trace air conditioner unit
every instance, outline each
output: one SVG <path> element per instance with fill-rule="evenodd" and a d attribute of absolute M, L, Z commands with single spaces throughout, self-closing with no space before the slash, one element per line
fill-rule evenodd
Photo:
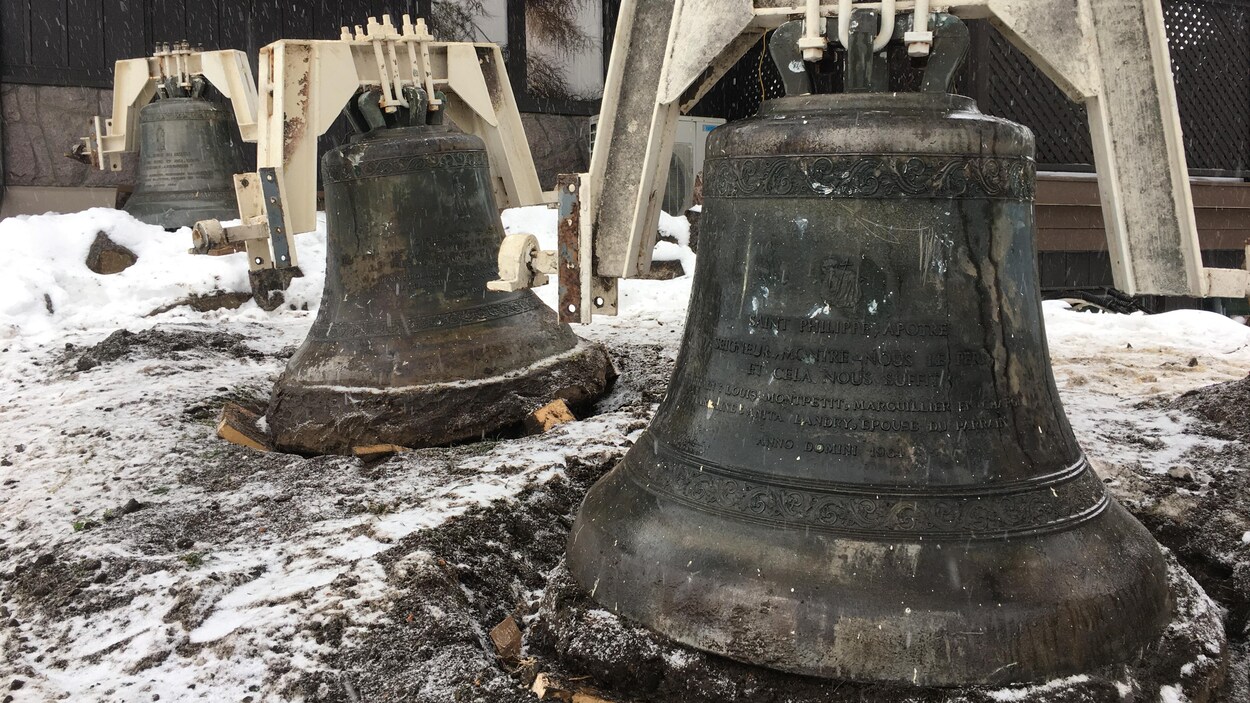
<path fill-rule="evenodd" d="M 722 119 L 693 117 L 680 117 L 679 121 L 662 209 L 671 214 L 685 213 L 693 204 L 695 180 L 703 171 L 708 133 L 726 122 Z M 591 116 L 590 131 L 590 148 L 593 153 L 599 116 Z"/>

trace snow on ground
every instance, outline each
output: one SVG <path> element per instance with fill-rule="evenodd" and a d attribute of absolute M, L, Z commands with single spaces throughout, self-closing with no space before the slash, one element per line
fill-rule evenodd
<path fill-rule="evenodd" d="M 0 262 L 0 575 L 5 595 L 0 617 L 0 687 L 21 679 L 15 700 L 280 700 L 299 673 L 315 669 L 329 646 L 308 630 L 344 616 L 356 633 L 377 619 L 392 587 L 378 561 L 396 543 L 476 506 L 549 482 L 579 456 L 620 453 L 639 432 L 639 417 L 610 398 L 600 415 L 541 437 L 414 452 L 373 468 L 342 458 L 307 459 L 254 453 L 217 440 L 212 421 L 223 400 L 263 397 L 314 319 L 324 273 L 325 234 L 304 235 L 298 243 L 305 278 L 295 281 L 287 305 L 270 314 L 248 302 L 238 309 L 200 313 L 186 307 L 150 314 L 186 296 L 247 290 L 244 256 L 190 257 L 188 232 L 170 234 L 108 209 L 77 214 L 14 218 L 0 222 L 6 256 Z M 1076 313 L 1059 304 L 1046 305 L 1046 321 L 1058 383 L 1077 435 L 1100 469 L 1113 475 L 1128 465 L 1163 473 L 1197 449 L 1220 442 L 1187 432 L 1193 418 L 1142 403 L 1244 375 L 1250 364 L 1250 329 L 1212 313 L 1182 312 L 1150 317 Z M 690 275 L 672 281 L 623 281 L 620 315 L 578 331 L 615 349 L 653 347 L 670 362 L 677 353 L 691 282 Z M 235 357 L 206 347 L 137 354 L 85 371 L 76 369 L 75 356 L 121 327 L 136 332 L 154 327 L 199 340 L 218 332 L 236 336 L 256 353 Z M 115 276 L 99 277 L 81 263 L 97 231 L 139 254 L 139 264 Z M 506 212 L 508 232 L 535 232 L 547 247 L 554 245 L 555 212 L 544 207 Z M 666 220 L 665 229 L 678 244 L 664 243 L 656 255 L 694 268 L 682 220 Z M 556 297 L 553 284 L 539 293 L 551 305 Z M 133 498 L 143 506 L 128 515 L 125 506 Z M 351 588 L 328 588 L 350 575 Z"/>
<path fill-rule="evenodd" d="M 1218 314 L 1196 311 L 1180 311 L 1156 315 L 1115 315 L 1072 312 L 1065 303 L 1051 301 L 1044 304 L 1053 365 L 1068 416 L 1086 452 L 1103 474 L 1116 473 L 1116 468 L 1136 464 L 1158 474 L 1184 464 L 1186 455 L 1199 447 L 1218 448 L 1225 443 L 1189 431 L 1194 419 L 1180 411 L 1138 408 L 1144 401 L 1161 396 L 1169 398 L 1210 384 L 1244 378 L 1250 368 L 1250 328 Z"/>

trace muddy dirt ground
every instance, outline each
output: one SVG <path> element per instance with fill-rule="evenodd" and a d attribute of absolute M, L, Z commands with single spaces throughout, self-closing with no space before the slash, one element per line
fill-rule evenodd
<path fill-rule="evenodd" d="M 223 443 L 212 435 L 216 413 L 225 400 L 262 406 L 292 347 L 244 326 L 228 333 L 180 326 L 43 351 L 34 358 L 30 382 L 15 386 L 1 405 L 35 427 L 39 406 L 28 395 L 41 385 L 60 389 L 41 406 L 87 403 L 97 421 L 61 426 L 56 447 L 21 443 L 0 447 L 3 466 L 32 468 L 4 482 L 15 512 L 0 536 L 0 689 L 0 699 L 133 701 L 185 699 L 521 703 L 537 699 L 529 688 L 538 673 L 597 690 L 608 700 L 632 703 L 684 699 L 694 703 L 908 700 L 908 692 L 797 680 L 691 652 L 598 611 L 578 595 L 561 568 L 564 540 L 584 492 L 623 456 L 661 399 L 676 356 L 677 330 L 662 331 L 659 344 L 629 343 L 610 330 L 599 333 L 614 349 L 621 379 L 593 417 L 544 436 L 410 452 L 370 465 L 355 459 L 265 454 Z M 1180 394 L 1159 390 L 1127 403 L 1118 427 L 1073 421 L 1111 489 L 1221 606 L 1233 656 L 1220 702 L 1250 701 L 1250 443 L 1250 380 Z M 1169 414 L 1183 419 L 1194 444 L 1168 472 L 1131 458 L 1162 450 L 1177 438 L 1158 434 L 1153 418 Z M 1094 693 L 1063 697 L 1065 690 L 988 692 L 948 700 L 1116 700 L 1112 675 Z M 501 659 L 488 633 L 510 615 L 525 634 L 525 650 Z M 1088 390 L 1088 361 L 1065 355 L 1055 359 L 1065 395 Z M 1185 360 L 1143 356 L 1125 364 L 1159 378 L 1192 373 Z M 1142 678 L 1142 698 L 1166 682 Z M 163 387 L 136 394 L 138 381 Z M 1089 414 L 1077 397 L 1074 418 Z"/>

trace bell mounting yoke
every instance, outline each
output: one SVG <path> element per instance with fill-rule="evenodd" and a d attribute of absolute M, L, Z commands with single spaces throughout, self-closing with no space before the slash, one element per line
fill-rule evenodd
<path fill-rule="evenodd" d="M 421 115 L 421 123 L 440 124 L 444 116 L 486 143 L 495 198 L 501 208 L 541 204 L 548 201 L 542 192 L 499 46 L 486 43 L 439 42 L 429 33 L 423 20 L 404 15 L 399 28 L 385 14 L 379 19 L 370 17 L 364 26 L 344 27 L 339 40 L 281 40 L 261 49 L 259 94 L 263 95 L 257 120 L 258 172 L 236 176 L 236 191 L 243 223 L 231 228 L 212 221 L 197 224 L 193 252 L 202 253 L 222 247 L 246 247 L 257 302 L 270 310 L 283 302 L 282 291 L 299 269 L 295 235 L 315 231 L 317 224 L 317 142 L 351 101 L 357 101 L 348 112 L 365 130 L 394 119 L 394 114 Z"/>
<path fill-rule="evenodd" d="M 1072 99 L 1087 108 L 1116 287 L 1128 294 L 1245 298 L 1250 290 L 1250 271 L 1203 267 L 1161 0 L 884 0 L 880 2 L 756 0 L 622 0 L 590 170 L 579 178 L 580 243 L 578 264 L 560 269 L 562 280 L 583 293 L 573 315 L 561 306 L 562 319 L 589 323 L 594 314 L 612 314 L 615 308 L 597 306 L 598 291 L 614 290 L 619 279 L 640 277 L 649 270 L 679 115 L 693 107 L 767 32 L 797 19 L 802 31 L 787 36 L 808 63 L 820 59 L 829 43 L 847 45 L 858 13 L 881 14 L 871 47 L 857 49 L 859 61 L 871 63 L 897 31 L 899 17 L 913 17 L 901 38 L 912 56 L 925 56 L 943 31 L 934 10 L 963 19 L 988 19 Z M 512 285 L 524 285 L 525 275 L 513 276 Z"/>

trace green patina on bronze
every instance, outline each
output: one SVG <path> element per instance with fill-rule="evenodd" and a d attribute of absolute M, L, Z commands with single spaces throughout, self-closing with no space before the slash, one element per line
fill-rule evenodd
<path fill-rule="evenodd" d="M 451 126 L 422 125 L 377 128 L 326 155 L 323 161 L 326 201 L 328 262 L 323 303 L 309 335 L 276 386 L 267 417 L 277 447 L 301 453 L 349 453 L 355 447 L 385 443 L 414 448 L 480 438 L 517 423 L 556 398 L 585 409 L 606 390 L 614 371 L 603 348 L 579 340 L 533 292 L 489 293 L 485 284 L 497 277 L 496 253 L 504 235 L 494 199 L 484 142 Z"/>
<path fill-rule="evenodd" d="M 719 128 L 710 137 L 700 255 L 682 349 L 667 396 L 649 427 L 618 467 L 589 492 L 571 533 L 567 563 L 576 580 L 602 605 L 687 645 L 752 664 L 821 677 L 925 686 L 997 685 L 1060 678 L 1135 659 L 1157 639 L 1171 613 L 1166 573 L 1157 543 L 1106 492 L 1078 445 L 1062 408 L 1048 360 L 1034 251 L 1034 140 L 1027 128 L 981 114 L 969 98 L 929 92 L 892 95 L 868 93 L 790 97 L 767 102 L 756 117 Z"/>
<path fill-rule="evenodd" d="M 233 179 L 234 175 L 243 171 L 243 145 L 231 112 L 209 100 L 197 97 L 174 97 L 155 100 L 140 111 L 138 182 L 124 209 L 138 220 L 170 230 L 193 226 L 203 220 L 233 220 L 239 217 Z"/>

